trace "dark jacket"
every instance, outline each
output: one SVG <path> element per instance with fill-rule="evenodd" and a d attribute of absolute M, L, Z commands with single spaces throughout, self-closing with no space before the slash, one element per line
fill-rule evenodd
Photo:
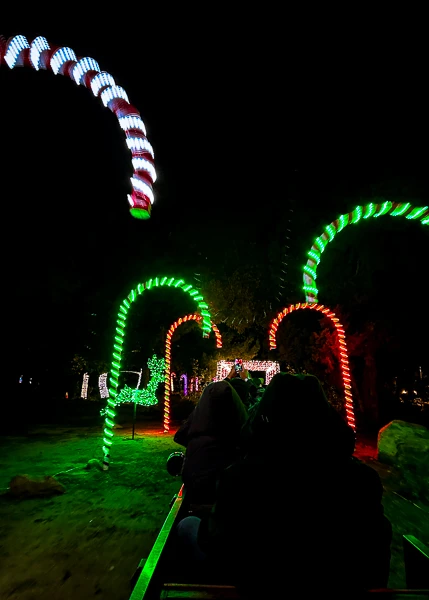
<path fill-rule="evenodd" d="M 215 504 L 209 517 L 202 520 L 198 534 L 199 545 L 219 567 L 231 572 L 231 580 L 252 597 L 270 597 L 282 582 L 292 589 L 335 592 L 361 590 L 370 587 L 387 587 L 390 562 L 391 525 L 383 514 L 381 481 L 375 470 L 354 458 L 354 432 L 328 402 L 318 380 L 311 376 L 300 377 L 281 373 L 275 376 L 267 387 L 255 413 L 245 426 L 247 450 L 245 457 L 224 470 L 219 478 Z"/>
<path fill-rule="evenodd" d="M 173 440 L 186 448 L 182 474 L 182 478 L 189 500 L 194 503 L 209 504 L 214 502 L 216 481 L 220 472 L 237 458 L 239 438 L 242 426 L 247 418 L 247 411 L 239 396 L 228 382 L 220 381 L 209 384 L 204 390 L 198 403 L 188 418 L 177 431 Z"/>

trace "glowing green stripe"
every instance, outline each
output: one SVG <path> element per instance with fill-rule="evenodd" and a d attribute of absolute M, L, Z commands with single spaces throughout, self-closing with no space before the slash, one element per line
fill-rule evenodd
<path fill-rule="evenodd" d="M 318 264 L 320 263 L 320 254 L 315 252 L 316 251 L 311 250 L 306 254 L 310 257 Z"/>
<path fill-rule="evenodd" d="M 367 219 L 373 215 L 376 209 L 376 205 L 372 203 L 369 203 L 371 204 L 367 205 L 365 213 L 363 217 L 365 219 Z"/>
<path fill-rule="evenodd" d="M 409 203 L 405 203 L 407 204 L 401 204 L 395 209 L 391 212 L 391 216 L 400 216 L 404 214 L 410 207 L 412 205 Z"/>
<path fill-rule="evenodd" d="M 304 267 L 304 271 L 309 275 L 310 275 L 315 281 L 317 277 L 316 272 L 315 270 L 306 265 Z"/>
<path fill-rule="evenodd" d="M 405 217 L 408 219 L 416 219 L 420 217 L 428 208 L 428 206 L 424 206 L 426 207 L 416 207 L 410 214 Z"/>
<path fill-rule="evenodd" d="M 357 206 L 353 212 L 352 215 L 352 224 L 359 222 L 362 217 L 362 208 L 361 206 Z"/>
<path fill-rule="evenodd" d="M 325 227 L 325 229 L 328 234 L 330 239 L 329 241 L 333 241 L 336 231 L 332 224 L 329 225 Z"/>
<path fill-rule="evenodd" d="M 388 201 L 386 201 L 382 206 L 378 213 L 377 213 L 373 215 L 374 217 L 375 218 L 379 217 L 385 214 L 390 210 L 392 206 L 392 202 Z"/>

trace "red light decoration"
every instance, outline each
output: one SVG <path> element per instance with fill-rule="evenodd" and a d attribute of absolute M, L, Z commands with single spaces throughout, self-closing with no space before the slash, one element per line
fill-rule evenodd
<path fill-rule="evenodd" d="M 354 412 L 351 388 L 351 383 L 349 363 L 345 332 L 343 327 L 339 320 L 331 310 L 323 305 L 305 302 L 292 305 L 282 310 L 271 323 L 269 330 L 269 348 L 272 350 L 277 348 L 276 335 L 279 326 L 284 317 L 294 311 L 304 309 L 317 310 L 330 319 L 336 329 L 339 351 L 339 356 L 342 373 L 345 401 L 345 407 L 347 423 L 356 431 Z"/>
<path fill-rule="evenodd" d="M 168 433 L 170 429 L 170 401 L 171 379 L 171 342 L 173 334 L 178 327 L 185 322 L 192 321 L 200 322 L 202 320 L 202 316 L 198 314 L 191 314 L 181 318 L 180 318 L 171 325 L 166 335 L 165 352 L 165 380 L 164 403 L 164 433 Z M 216 341 L 216 348 L 222 348 L 222 339 L 218 327 L 213 323 L 210 324 L 215 333 Z"/>

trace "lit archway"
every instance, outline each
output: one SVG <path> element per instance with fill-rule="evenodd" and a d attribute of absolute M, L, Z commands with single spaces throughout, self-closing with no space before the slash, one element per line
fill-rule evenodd
<path fill-rule="evenodd" d="M 198 314 L 191 314 L 181 318 L 180 318 L 171 325 L 166 335 L 165 352 L 165 380 L 164 403 L 164 433 L 168 432 L 170 428 L 170 401 L 171 379 L 171 343 L 172 337 L 176 329 L 183 323 L 191 321 L 202 322 L 202 316 Z M 215 324 L 211 323 L 211 327 L 215 333 L 216 339 L 216 346 L 218 349 L 222 348 L 222 341 L 220 332 Z"/>
<path fill-rule="evenodd" d="M 375 218 L 386 215 L 394 216 L 402 216 L 410 220 L 418 220 L 424 225 L 429 225 L 429 207 L 414 207 L 409 203 L 398 203 L 386 201 L 378 204 L 372 203 L 365 206 L 357 206 L 352 212 L 342 215 L 330 224 L 326 226 L 324 232 L 316 239 L 308 253 L 308 259 L 306 264 L 303 268 L 303 274 L 305 298 L 308 303 L 318 303 L 318 290 L 315 283 L 317 276 L 317 267 L 321 259 L 321 255 L 325 249 L 328 243 L 333 241 L 336 234 L 340 232 L 349 224 L 354 224 L 358 222 L 362 219 Z"/>
<path fill-rule="evenodd" d="M 252 360 L 243 360 L 243 366 L 247 371 L 264 372 L 265 374 L 265 384 L 268 385 L 274 375 L 280 372 L 280 366 L 278 362 L 274 361 Z M 220 360 L 217 364 L 217 373 L 214 381 L 220 381 L 226 378 L 231 369 L 234 364 L 234 361 Z"/>
<path fill-rule="evenodd" d="M 356 431 L 354 411 L 351 389 L 351 383 L 348 353 L 344 328 L 331 310 L 323 305 L 312 303 L 298 303 L 283 309 L 270 324 L 269 333 L 269 346 L 271 351 L 277 347 L 276 335 L 278 327 L 286 315 L 296 310 L 307 309 L 319 311 L 325 316 L 330 319 L 336 329 L 337 335 L 340 362 L 342 374 L 345 402 L 345 407 L 347 423 Z"/>
<path fill-rule="evenodd" d="M 52 46 L 44 36 L 38 36 L 30 44 L 25 36 L 18 35 L 6 40 L 0 35 L 0 66 L 5 64 L 11 69 L 22 66 L 29 66 L 36 70 L 50 70 L 56 75 L 66 75 L 78 85 L 82 85 L 91 90 L 94 96 L 102 101 L 103 105 L 111 110 L 118 119 L 119 125 L 125 134 L 127 146 L 131 153 L 133 175 L 130 179 L 132 191 L 128 196 L 131 215 L 138 219 L 149 219 L 151 212 L 151 208 L 154 198 L 152 186 L 156 179 L 153 149 L 146 136 L 146 129 L 139 112 L 129 101 L 125 90 L 117 85 L 111 74 L 100 70 L 98 63 L 91 57 L 78 58 L 72 48 Z"/>
<path fill-rule="evenodd" d="M 181 290 L 188 293 L 195 302 L 200 313 L 202 322 L 201 325 L 204 338 L 208 337 L 212 328 L 211 321 L 211 317 L 208 307 L 199 291 L 194 289 L 182 279 L 169 278 L 165 276 L 148 280 L 147 282 L 138 284 L 136 288 L 131 291 L 127 298 L 123 300 L 119 308 L 117 319 L 116 333 L 114 338 L 113 351 L 113 359 L 111 365 L 108 393 L 106 413 L 103 443 L 104 441 L 103 451 L 104 455 L 103 464 L 104 469 L 108 470 L 110 459 L 110 449 L 113 442 L 113 429 L 115 425 L 114 419 L 116 415 L 115 411 L 116 405 L 114 399 L 118 396 L 119 379 L 122 368 L 121 364 L 122 358 L 123 345 L 125 338 L 126 321 L 132 304 L 146 291 L 158 287 L 164 287 Z"/>

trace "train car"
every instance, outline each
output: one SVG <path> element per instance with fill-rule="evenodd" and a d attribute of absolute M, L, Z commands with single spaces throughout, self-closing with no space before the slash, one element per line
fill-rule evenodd
<path fill-rule="evenodd" d="M 186 568 L 175 555 L 174 546 L 174 530 L 178 522 L 187 515 L 192 514 L 202 515 L 205 511 L 210 510 L 210 506 L 194 506 L 187 503 L 185 487 L 182 485 L 170 503 L 170 508 L 162 527 L 148 556 L 141 560 L 131 582 L 132 590 L 129 600 L 159 600 L 163 599 L 200 600 L 245 600 L 235 586 L 219 574 L 202 571 L 196 572 Z M 407 589 L 376 589 L 365 592 L 362 597 L 379 598 L 385 600 L 429 600 L 429 548 L 413 535 L 403 535 L 403 545 Z M 278 598 L 311 598 L 304 587 L 298 591 L 288 588 L 287 580 L 278 582 Z M 174 475 L 180 463 L 180 453 L 172 453 L 168 471 Z M 325 590 L 321 590 L 320 597 L 329 597 Z M 260 600 L 272 600 L 270 598 Z"/>

